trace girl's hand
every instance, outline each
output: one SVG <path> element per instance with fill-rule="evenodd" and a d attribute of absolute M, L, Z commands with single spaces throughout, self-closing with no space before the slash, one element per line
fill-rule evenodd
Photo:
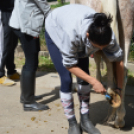
<path fill-rule="evenodd" d="M 117 89 L 115 89 L 115 93 L 117 93 L 122 99 L 122 95 L 121 90 Z"/>
<path fill-rule="evenodd" d="M 96 93 L 100 93 L 104 95 L 106 92 L 106 90 L 100 82 L 96 80 L 92 85 L 94 90 Z"/>

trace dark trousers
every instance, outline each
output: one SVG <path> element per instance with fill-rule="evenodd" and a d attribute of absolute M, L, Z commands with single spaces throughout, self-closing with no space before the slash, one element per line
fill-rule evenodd
<path fill-rule="evenodd" d="M 37 69 L 38 65 L 38 53 L 40 49 L 40 45 L 39 38 L 35 38 L 26 34 L 20 32 L 20 30 L 18 30 L 12 29 L 15 34 L 19 39 L 22 45 L 23 50 L 25 55 L 25 63 L 22 70 L 21 77 L 20 86 L 21 84 L 21 94 L 20 99 L 25 103 L 32 103 L 36 100 L 34 100 L 35 88 L 35 73 Z"/>
<path fill-rule="evenodd" d="M 18 39 L 17 37 L 9 26 L 9 21 L 11 14 L 11 12 L 3 12 L 2 10 L 2 21 L 4 32 L 4 43 L 3 48 L 2 59 L 0 59 L 1 60 L 0 71 L 0 77 L 1 77 L 5 75 L 5 65 L 7 69 L 7 74 L 10 75 L 11 75 L 16 72 L 15 68 L 14 59 L 14 52 L 16 47 L 18 43 Z"/>
<path fill-rule="evenodd" d="M 67 92 L 65 93 L 71 92 L 72 79 L 71 74 L 63 65 L 62 61 L 62 57 L 61 53 L 50 37 L 46 31 L 45 33 L 45 37 L 47 45 L 47 47 L 48 49 L 52 60 L 58 73 L 59 73 L 61 81 L 61 91 L 63 92 Z M 89 58 L 87 57 L 83 58 L 80 58 L 79 57 L 77 66 L 81 68 L 84 71 L 89 74 Z M 88 85 L 88 83 L 83 80 L 79 78 L 77 78 L 77 83 L 83 85 Z"/>
<path fill-rule="evenodd" d="M 22 48 L 24 52 L 25 58 L 25 65 L 24 63 L 23 70 L 26 71 L 35 72 L 37 70 L 38 64 L 38 53 L 40 50 L 40 45 L 39 38 L 35 38 L 24 33 L 21 33 L 20 30 L 12 29 L 15 34 L 19 39 L 22 45 Z"/>

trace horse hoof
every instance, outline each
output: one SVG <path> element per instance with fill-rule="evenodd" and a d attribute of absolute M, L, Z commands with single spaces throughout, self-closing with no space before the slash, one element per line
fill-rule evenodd
<path fill-rule="evenodd" d="M 125 121 L 119 121 L 117 122 L 116 120 L 114 124 L 115 128 L 123 128 L 125 125 Z"/>

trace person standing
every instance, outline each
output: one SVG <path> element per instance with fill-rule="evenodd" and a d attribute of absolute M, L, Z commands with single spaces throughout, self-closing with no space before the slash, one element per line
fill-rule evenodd
<path fill-rule="evenodd" d="M 3 45 L 3 27 L 1 19 L 1 10 L 0 12 L 0 59 L 1 59 L 3 58 L 2 57 Z M 2 60 L 0 60 L 0 65 L 1 63 L 1 61 Z"/>
<path fill-rule="evenodd" d="M 0 84 L 5 85 L 11 85 L 15 84 L 15 82 L 11 80 L 18 80 L 20 79 L 20 75 L 19 74 L 15 69 L 14 59 L 14 55 L 15 49 L 18 43 L 18 37 L 14 34 L 12 30 L 9 26 L 8 24 L 11 16 L 12 11 L 14 7 L 14 0 L 4 0 L 0 2 L 1 18 L 1 35 L 0 33 L 1 38 L 0 51 L 1 51 L 0 61 Z M 5 65 L 7 69 L 7 78 L 5 75 Z"/>
<path fill-rule="evenodd" d="M 106 90 L 100 82 L 96 79 L 90 76 L 89 71 L 89 56 L 99 50 L 101 50 L 111 62 L 115 62 L 117 79 L 117 88 L 116 90 L 120 92 L 119 88 L 122 89 L 123 87 L 124 73 L 123 56 L 123 52 L 119 45 L 116 41 L 116 39 L 110 25 L 112 18 L 109 14 L 109 16 L 103 13 L 97 13 L 92 9 L 86 6 L 82 5 L 73 4 L 71 5 L 67 5 L 56 9 L 51 12 L 47 17 L 45 23 L 45 37 L 48 49 L 51 57 L 56 69 L 58 72 L 60 77 L 61 83 L 60 96 L 65 116 L 67 117 L 69 124 L 68 134 L 82 134 L 81 129 L 89 134 L 100 134 L 100 131 L 96 128 L 94 126 L 90 119 L 89 113 L 91 117 L 89 106 L 90 96 L 91 85 L 97 93 L 105 94 Z M 77 122 L 74 111 L 74 105 L 73 96 L 71 90 L 72 80 L 71 73 L 77 76 L 77 83 L 78 87 L 77 88 L 78 96 L 80 103 L 80 128 Z"/>
<path fill-rule="evenodd" d="M 40 49 L 39 36 L 39 34 L 43 26 L 45 17 L 46 17 L 51 10 L 46 0 L 15 0 L 15 4 L 14 7 L 10 20 L 9 24 L 12 29 L 12 30 L 14 33 L 19 39 L 22 45 L 22 48 L 24 52 L 25 56 L 25 63 L 22 69 L 21 77 L 20 81 L 21 89 L 20 101 L 23 103 L 23 107 L 25 111 L 30 111 L 45 110 L 49 109 L 49 107 L 43 104 L 39 103 L 36 102 L 35 93 L 35 78 L 36 72 L 38 65 L 38 53 Z"/>

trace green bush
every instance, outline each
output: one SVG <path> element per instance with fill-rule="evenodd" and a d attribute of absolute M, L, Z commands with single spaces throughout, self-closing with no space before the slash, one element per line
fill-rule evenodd
<path fill-rule="evenodd" d="M 55 8 L 59 7 L 70 4 L 70 2 L 64 2 L 66 3 L 61 4 L 63 3 L 59 3 L 57 4 L 51 5 L 51 9 L 55 9 Z"/>
<path fill-rule="evenodd" d="M 64 4 L 65 2 L 65 0 L 57 0 L 59 4 Z"/>
<path fill-rule="evenodd" d="M 134 37 L 134 33 L 133 35 L 130 46 L 129 57 L 128 58 L 129 62 L 134 62 L 134 43 L 133 39 Z"/>

